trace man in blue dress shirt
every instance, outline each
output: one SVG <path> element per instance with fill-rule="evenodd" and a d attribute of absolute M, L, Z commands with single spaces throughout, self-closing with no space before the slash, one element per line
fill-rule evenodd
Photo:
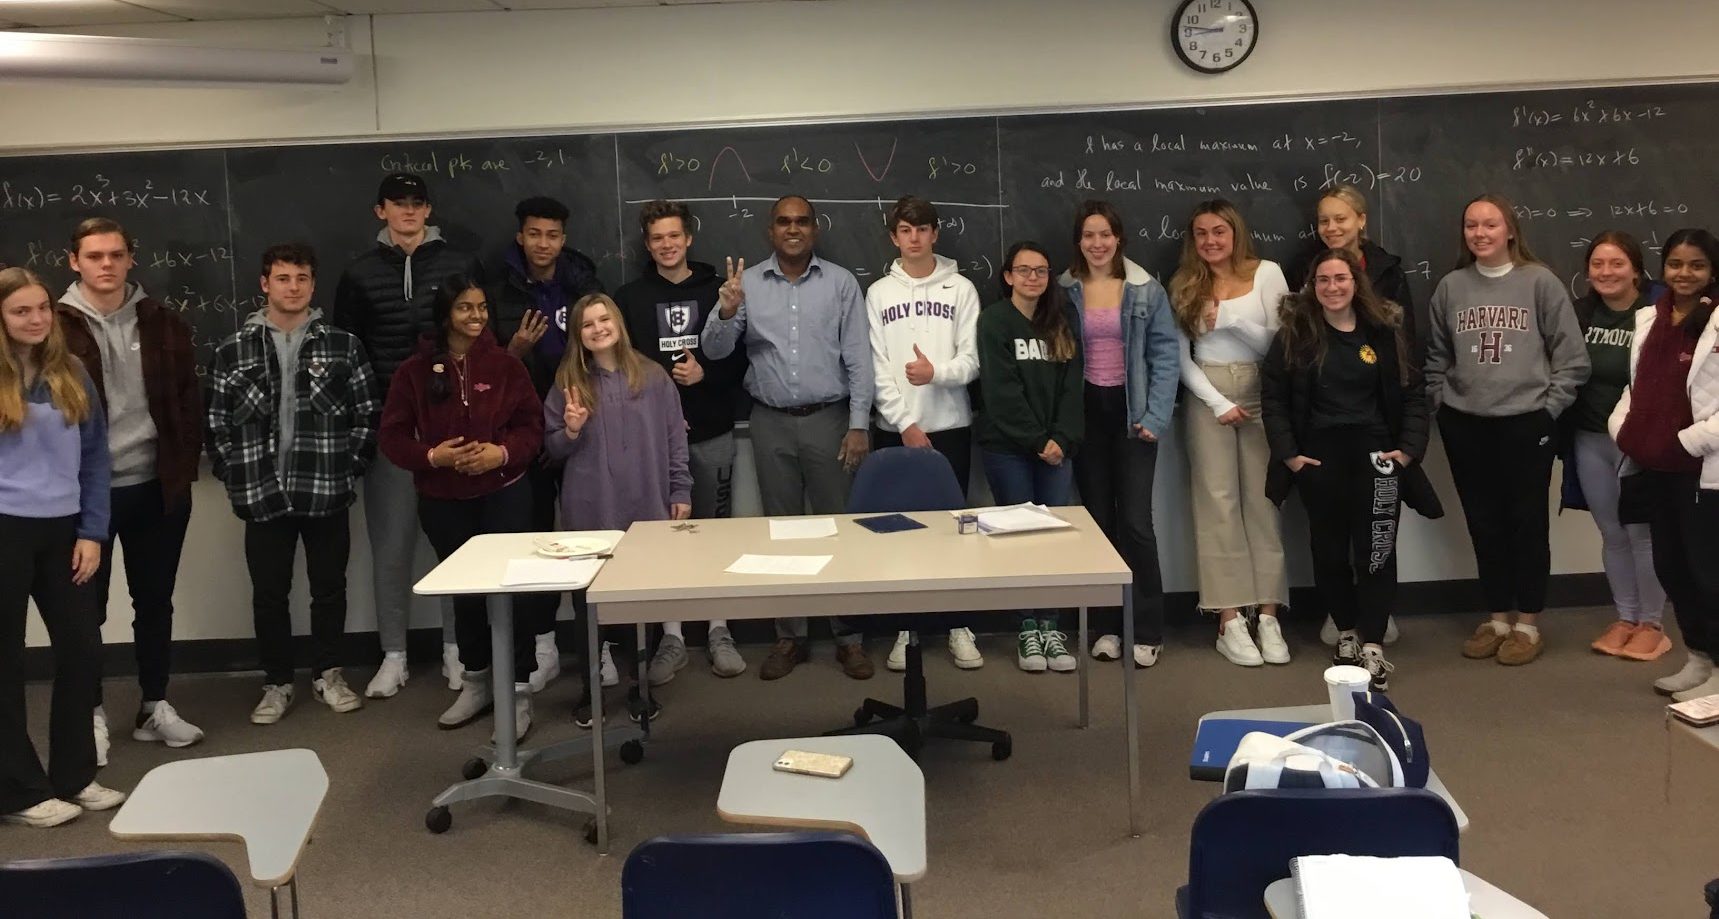
<path fill-rule="evenodd" d="M 743 342 L 750 364 L 744 384 L 753 401 L 749 426 L 762 505 L 767 516 L 844 513 L 853 472 L 869 450 L 868 428 L 874 390 L 868 326 L 861 289 L 850 271 L 815 256 L 817 218 L 811 201 L 796 195 L 780 198 L 772 207 L 768 236 L 775 254 L 763 263 L 749 268 L 730 259 L 717 313 L 706 323 L 701 339 L 706 355 L 721 360 Z M 759 673 L 764 680 L 780 679 L 808 658 L 806 620 L 797 616 L 776 621 L 778 639 Z M 843 672 L 856 679 L 869 679 L 874 672 L 859 633 L 838 618 L 830 619 Z"/>

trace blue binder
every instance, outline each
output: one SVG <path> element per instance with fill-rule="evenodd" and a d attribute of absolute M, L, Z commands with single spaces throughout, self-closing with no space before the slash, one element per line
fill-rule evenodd
<path fill-rule="evenodd" d="M 1219 719 L 1207 718 L 1200 723 L 1195 740 L 1190 763 L 1190 778 L 1200 781 L 1221 781 L 1242 737 L 1250 732 L 1263 732 L 1281 737 L 1308 726 L 1308 723 L 1241 719 Z"/>

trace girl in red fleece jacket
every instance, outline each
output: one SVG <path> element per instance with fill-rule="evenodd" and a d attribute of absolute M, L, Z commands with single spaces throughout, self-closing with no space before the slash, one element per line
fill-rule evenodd
<path fill-rule="evenodd" d="M 488 307 L 483 290 L 473 279 L 458 274 L 449 277 L 436 293 L 432 309 L 434 329 L 423 336 L 415 352 L 395 371 L 383 413 L 379 437 L 380 448 L 395 465 L 412 472 L 419 495 L 419 520 L 439 559 L 445 559 L 472 537 L 483 533 L 528 531 L 531 526 L 530 494 L 523 473 L 541 450 L 543 426 L 541 405 L 523 363 L 498 345 L 487 332 Z M 444 730 L 464 726 L 490 709 L 494 700 L 488 674 L 492 652 L 485 597 L 477 595 L 455 598 L 456 632 L 464 674 L 460 696 L 438 720 Z M 530 629 L 514 630 L 517 733 L 522 739 L 530 726 L 529 677 L 536 665 Z"/>

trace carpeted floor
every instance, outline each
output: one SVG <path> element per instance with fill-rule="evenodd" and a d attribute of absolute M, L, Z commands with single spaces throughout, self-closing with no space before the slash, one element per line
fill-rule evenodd
<path fill-rule="evenodd" d="M 453 831 L 436 837 L 422 827 L 428 801 L 452 780 L 490 725 L 440 732 L 433 721 L 452 696 L 428 666 L 399 697 L 339 716 L 314 703 L 302 681 L 298 705 L 280 725 L 261 729 L 246 721 L 259 682 L 255 675 L 181 678 L 171 693 L 178 710 L 209 731 L 206 743 L 182 752 L 134 742 L 119 727 L 134 709 L 135 685 L 111 680 L 106 694 L 116 742 L 102 783 L 129 790 L 148 769 L 171 758 L 300 746 L 317 750 L 332 781 L 318 831 L 300 866 L 302 904 L 308 916 L 449 917 L 500 915 L 618 917 L 620 869 L 631 846 L 658 833 L 732 831 L 713 811 L 727 751 L 746 739 L 808 735 L 841 724 L 865 692 L 897 697 L 900 683 L 881 668 L 886 640 L 870 643 L 881 673 L 867 685 L 842 678 L 825 643 L 811 663 L 775 685 L 755 678 L 763 648 L 743 648 L 753 669 L 731 682 L 709 675 L 701 654 L 662 694 L 667 707 L 644 763 L 626 768 L 612 758 L 613 856 L 599 857 L 581 839 L 582 818 L 523 804 L 456 805 Z M 1145 833 L 1128 838 L 1119 676 L 1113 664 L 1095 672 L 1092 727 L 1075 730 L 1075 677 L 1022 674 L 1014 668 L 1012 642 L 983 636 L 984 670 L 957 672 L 934 641 L 926 658 L 933 702 L 977 694 L 983 722 L 1014 733 L 1014 758 L 996 764 L 983 746 L 933 742 L 921 756 L 927 787 L 930 873 L 915 889 L 916 914 L 924 917 L 1173 916 L 1173 892 L 1185 877 L 1188 827 L 1216 786 L 1189 781 L 1185 767 L 1197 717 L 1210 710 L 1323 701 L 1324 652 L 1310 624 L 1294 628 L 1292 665 L 1242 670 L 1212 651 L 1205 626 L 1180 629 L 1159 666 L 1140 675 Z M 1426 726 L 1436 768 L 1473 821 L 1463 840 L 1463 865 L 1553 917 L 1705 917 L 1700 885 L 1719 873 L 1719 838 L 1710 815 L 1687 814 L 1666 802 L 1663 702 L 1647 685 L 1681 661 L 1681 650 L 1653 665 L 1601 658 L 1585 648 L 1606 622 L 1606 610 L 1570 610 L 1546 616 L 1549 653 L 1525 669 L 1463 660 L 1456 649 L 1475 623 L 1472 616 L 1423 616 L 1404 621 L 1392 697 Z M 136 850 L 106 835 L 107 815 L 92 814 L 50 831 L 0 826 L 0 852 L 8 858 Z M 568 713 L 576 688 L 566 676 L 539 697 L 535 743 L 575 735 Z M 32 724 L 45 736 L 48 686 L 28 690 Z M 203 843 L 206 848 L 245 875 L 239 844 Z M 543 777 L 582 783 L 586 767 L 552 764 Z M 268 915 L 265 895 L 248 889 L 252 915 Z"/>

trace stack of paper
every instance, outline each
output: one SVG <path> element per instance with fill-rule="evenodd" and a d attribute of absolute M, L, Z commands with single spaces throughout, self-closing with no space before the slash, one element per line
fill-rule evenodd
<path fill-rule="evenodd" d="M 748 574 L 814 576 L 821 572 L 833 556 L 788 556 L 753 554 L 744 554 L 724 570 L 731 573 Z"/>
<path fill-rule="evenodd" d="M 998 535 L 1066 528 L 1072 525 L 1056 516 L 1046 506 L 1029 503 L 1023 504 L 984 510 L 978 513 L 978 524 L 981 532 L 991 535 Z"/>
<path fill-rule="evenodd" d="M 1411 857 L 1391 858 L 1339 855 L 1321 855 L 1292 858 L 1290 868 L 1296 883 L 1303 919 L 1369 919 L 1385 915 L 1396 919 L 1471 919 L 1469 900 L 1460 872 L 1450 859 L 1441 857 Z"/>
<path fill-rule="evenodd" d="M 566 559 L 524 558 L 509 559 L 501 581 L 502 586 L 533 586 L 540 585 L 574 589 L 588 585 L 602 567 L 603 560 L 598 558 Z"/>

